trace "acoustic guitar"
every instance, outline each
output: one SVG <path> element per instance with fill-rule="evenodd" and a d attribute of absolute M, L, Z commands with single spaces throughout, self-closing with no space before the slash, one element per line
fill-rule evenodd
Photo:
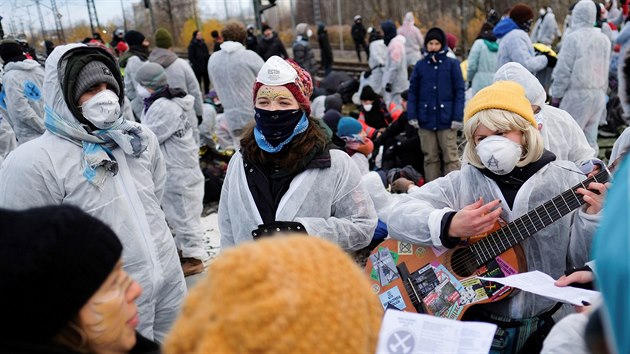
<path fill-rule="evenodd" d="M 577 188 L 586 188 L 591 182 L 606 183 L 610 176 L 608 170 L 603 170 L 579 184 L 505 225 L 496 227 L 494 231 L 484 236 L 470 238 L 467 246 L 460 246 L 450 249 L 418 245 L 392 239 L 385 240 L 374 250 L 368 259 L 365 270 L 370 277 L 373 291 L 377 293 L 384 307 L 411 312 L 424 313 L 444 318 L 461 319 L 467 309 L 474 305 L 498 301 L 508 296 L 512 289 L 499 283 L 483 281 L 476 277 L 504 277 L 527 270 L 526 261 L 520 242 L 553 223 L 585 203 L 581 195 L 576 193 Z"/>

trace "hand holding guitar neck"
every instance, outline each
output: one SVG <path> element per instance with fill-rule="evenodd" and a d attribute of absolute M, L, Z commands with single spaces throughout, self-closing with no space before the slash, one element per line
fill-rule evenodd
<path fill-rule="evenodd" d="M 576 192 L 583 195 L 583 198 L 586 204 L 585 207 L 585 212 L 588 214 L 597 214 L 602 209 L 603 201 L 605 197 L 607 188 L 610 187 L 610 183 L 599 183 L 593 182 L 588 185 L 588 189 L 582 188 L 578 188 Z"/>
<path fill-rule="evenodd" d="M 493 230 L 502 210 L 499 206 L 501 201 L 497 199 L 485 204 L 482 197 L 479 200 L 465 207 L 456 213 L 451 222 L 448 233 L 449 237 L 456 237 L 465 238 L 487 233 Z"/>

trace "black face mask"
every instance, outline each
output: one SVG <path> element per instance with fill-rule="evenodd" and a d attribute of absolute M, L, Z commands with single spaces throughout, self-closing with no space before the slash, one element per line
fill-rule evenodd
<path fill-rule="evenodd" d="M 267 141 L 274 147 L 278 145 L 290 137 L 298 123 L 304 114 L 303 110 L 295 109 L 270 111 L 262 109 L 255 108 L 256 113 L 255 116 L 256 127 L 264 136 Z"/>
<path fill-rule="evenodd" d="M 526 32 L 529 32 L 532 24 L 533 22 L 533 20 L 528 20 L 528 21 L 524 23 L 518 24 L 519 27 Z"/>

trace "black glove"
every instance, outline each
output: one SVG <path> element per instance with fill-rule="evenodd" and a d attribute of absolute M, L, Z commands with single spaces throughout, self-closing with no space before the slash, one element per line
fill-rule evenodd
<path fill-rule="evenodd" d="M 552 56 L 548 53 L 543 53 L 543 55 L 545 55 L 547 57 L 548 61 L 547 67 L 551 68 L 555 68 L 555 67 L 557 63 L 557 58 Z"/>
<path fill-rule="evenodd" d="M 367 79 L 371 76 L 372 71 L 370 70 L 368 70 L 364 72 L 364 78 Z"/>
<path fill-rule="evenodd" d="M 385 87 L 385 91 L 387 92 L 391 92 L 392 90 L 391 83 L 387 83 Z"/>
<path fill-rule="evenodd" d="M 263 237 L 267 237 L 272 236 L 276 234 L 283 233 L 291 234 L 298 233 L 307 233 L 305 228 L 302 224 L 298 222 L 284 221 L 276 221 L 270 223 L 259 225 L 258 229 L 252 231 L 252 235 L 255 240 Z"/>
<path fill-rule="evenodd" d="M 203 120 L 202 117 L 203 116 L 197 116 L 198 124 L 199 125 L 201 124 Z"/>

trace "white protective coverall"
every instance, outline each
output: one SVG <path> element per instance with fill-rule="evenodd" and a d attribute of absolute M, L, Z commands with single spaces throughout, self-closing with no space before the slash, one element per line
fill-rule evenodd
<path fill-rule="evenodd" d="M 611 42 L 602 34 L 600 29 L 593 27 L 596 15 L 596 8 L 591 1 L 580 1 L 573 9 L 571 22 L 572 32 L 564 38 L 562 50 L 559 54 L 557 64 L 553 72 L 553 83 L 551 87 L 551 95 L 556 98 L 561 98 L 560 109 L 567 111 L 577 122 L 584 132 L 589 143 L 598 152 L 597 138 L 599 122 L 606 113 L 606 92 L 608 85 L 608 77 Z"/>
<path fill-rule="evenodd" d="M 145 129 L 149 141 L 147 149 L 137 158 L 127 156 L 118 146 L 111 151 L 119 166 L 119 172 L 113 176 L 108 176 L 100 189 L 89 182 L 83 174 L 82 158 L 83 150 L 81 146 L 47 131 L 40 137 L 20 146 L 9 155 L 0 169 L 0 207 L 12 209 L 24 209 L 48 205 L 73 204 L 107 224 L 119 237 L 123 246 L 122 258 L 125 270 L 143 289 L 142 295 L 136 300 L 140 322 L 137 330 L 145 337 L 162 341 L 178 315 L 186 293 L 186 287 L 182 270 L 173 239 L 160 206 L 166 179 L 166 169 L 158 141 L 153 133 Z M 60 84 L 64 80 L 59 75 L 60 58 L 69 50 L 85 46 L 80 43 L 57 47 L 47 59 L 45 78 L 43 89 L 46 105 L 64 119 L 76 121 L 66 103 Z"/>
<path fill-rule="evenodd" d="M 497 184 L 472 165 L 464 164 L 461 170 L 451 172 L 446 176 L 430 182 L 421 187 L 410 190 L 409 194 L 389 199 L 377 195 L 372 197 L 380 219 L 388 225 L 389 235 L 395 239 L 430 246 L 442 246 L 440 239 L 443 217 L 449 212 L 458 211 L 481 198 L 486 202 L 501 198 L 503 211 L 501 216 L 506 222 L 510 222 L 545 202 L 576 185 L 586 178 L 572 161 L 553 161 L 543 167 L 525 182 L 518 191 L 511 210 L 505 200 Z M 539 270 L 556 279 L 563 275 L 563 271 L 573 266 L 581 266 L 589 260 L 591 240 L 600 219 L 600 215 L 589 215 L 579 208 L 521 242 L 526 257 L 528 271 Z M 496 314 L 516 319 L 532 317 L 549 309 L 554 305 L 555 301 L 525 292 L 518 292 L 507 300 L 487 305 L 487 309 Z M 362 179 L 368 189 L 378 191 L 375 180 L 370 185 L 368 177 Z"/>
<path fill-rule="evenodd" d="M 537 20 L 535 25 L 532 31 L 531 40 L 534 43 L 541 43 L 546 45 L 551 46 L 556 38 L 560 34 L 558 26 L 556 20 L 555 16 L 551 8 L 547 8 L 546 13 Z"/>
<path fill-rule="evenodd" d="M 204 102 L 203 107 L 204 111 L 202 123 L 199 125 L 200 135 L 200 146 L 215 147 L 215 142 L 213 137 L 216 132 L 217 118 L 217 112 L 213 105 Z"/>
<path fill-rule="evenodd" d="M 166 182 L 162 202 L 162 206 L 168 223 L 174 230 L 177 249 L 181 251 L 184 258 L 193 258 L 204 261 L 208 258 L 203 243 L 203 230 L 200 219 L 203 207 L 204 183 L 204 178 L 199 165 L 199 149 L 193 137 L 193 132 L 190 126 L 190 116 L 196 119 L 194 108 L 194 99 L 190 94 L 184 97 L 171 99 L 163 98 L 156 100 L 142 116 L 142 124 L 148 127 L 157 136 L 166 166 Z"/>
<path fill-rule="evenodd" d="M 625 129 L 615 142 L 608 162 L 612 163 L 613 162 L 629 151 L 630 151 L 630 127 Z"/>
<path fill-rule="evenodd" d="M 3 162 L 7 155 L 17 147 L 17 141 L 14 133 L 6 117 L 7 117 L 6 107 L 1 96 L 0 98 L 0 166 L 2 162 Z"/>
<path fill-rule="evenodd" d="M 540 107 L 542 111 L 534 116 L 538 123 L 539 130 L 543 138 L 545 148 L 555 154 L 558 160 L 566 160 L 573 161 L 579 166 L 585 162 L 597 157 L 595 150 L 590 146 L 582 130 L 573 117 L 565 111 L 546 104 L 546 92 L 536 77 L 519 63 L 506 63 L 494 74 L 494 81 L 513 81 L 521 85 L 525 90 L 527 98 L 531 104 Z"/>
<path fill-rule="evenodd" d="M 369 244 L 377 224 L 377 218 L 373 204 L 367 191 L 361 182 L 361 174 L 352 160 L 344 151 L 330 149 L 331 167 L 322 169 L 308 169 L 295 176 L 286 192 L 281 199 L 276 215 L 276 221 L 294 221 L 302 224 L 309 235 L 317 236 L 330 240 L 346 250 L 358 250 Z M 240 153 L 236 153 L 230 161 L 222 189 L 219 207 L 219 227 L 221 234 L 221 247 L 230 247 L 253 239 L 251 232 L 259 227 L 263 222 L 248 186 L 245 169 L 252 168 L 245 164 Z"/>
<path fill-rule="evenodd" d="M 134 55 L 128 59 L 125 69 L 124 81 L 125 87 L 125 94 L 131 102 L 131 107 L 134 115 L 138 120 L 141 116 L 144 108 L 143 98 L 137 95 L 136 91 L 136 87 L 137 83 L 135 79 L 135 75 L 138 69 L 142 66 L 144 62 L 138 56 Z"/>
<path fill-rule="evenodd" d="M 407 65 L 415 65 L 416 62 L 422 58 L 421 49 L 424 45 L 424 39 L 422 33 L 414 24 L 415 20 L 412 12 L 407 12 L 404 17 L 403 24 L 397 29 L 397 33 L 405 37 L 405 48 L 407 63 Z M 372 55 L 371 50 L 369 55 Z"/>
<path fill-rule="evenodd" d="M 41 65 L 37 62 L 31 59 L 27 59 L 19 62 L 10 62 L 4 65 L 4 75 L 2 79 L 3 90 L 6 94 L 5 101 L 7 107 L 8 119 L 14 131 L 18 144 L 22 144 L 28 141 L 38 137 L 45 131 L 44 124 L 44 100 L 42 89 L 44 78 L 44 71 Z"/>
<path fill-rule="evenodd" d="M 591 310 L 586 313 L 580 313 L 570 314 L 555 324 L 545 339 L 540 354 L 562 354 L 567 353 L 584 354 L 591 353 L 586 344 L 585 339 L 585 331 L 589 318 L 589 314 L 593 313 Z"/>
<path fill-rule="evenodd" d="M 384 43 L 384 39 L 381 39 L 370 42 L 369 46 L 370 56 L 368 60 L 368 63 L 371 73 L 366 79 L 364 73 L 361 74 L 360 81 L 360 87 L 358 93 L 359 98 L 364 86 L 370 86 L 373 88 L 374 92 L 382 96 L 384 96 L 383 76 L 387 59 L 387 47 Z"/>
<path fill-rule="evenodd" d="M 392 102 L 396 104 L 396 106 L 401 107 L 402 102 L 401 93 L 409 88 L 409 80 L 407 66 L 407 61 L 405 51 L 405 37 L 398 35 L 393 38 L 387 47 L 387 57 L 383 75 L 382 86 L 384 91 L 387 84 L 391 84 L 391 92 L 384 92 L 384 98 L 388 107 Z"/>
<path fill-rule="evenodd" d="M 210 79 L 224 107 L 224 118 L 229 127 L 234 147 L 238 148 L 243 128 L 254 119 L 253 90 L 253 84 L 264 62 L 258 54 L 245 48 L 243 44 L 232 41 L 225 41 L 221 46 L 221 50 L 212 54 L 208 63 L 208 71 Z"/>
<path fill-rule="evenodd" d="M 498 40 L 499 46 L 497 62 L 497 67 L 500 67 L 509 62 L 517 62 L 523 65 L 529 71 L 534 74 L 543 69 L 547 66 L 547 58 L 543 55 L 535 56 L 533 45 L 527 33 L 520 29 L 514 29 Z"/>
<path fill-rule="evenodd" d="M 194 98 L 194 108 L 195 116 L 188 116 L 193 133 L 193 136 L 197 145 L 199 144 L 199 121 L 196 117 L 203 117 L 203 99 L 198 81 L 192 68 L 184 59 L 178 58 L 176 54 L 170 50 L 161 48 L 155 48 L 149 56 L 149 61 L 160 64 L 165 70 L 169 87 L 174 88 L 179 88 L 183 90 Z"/>

